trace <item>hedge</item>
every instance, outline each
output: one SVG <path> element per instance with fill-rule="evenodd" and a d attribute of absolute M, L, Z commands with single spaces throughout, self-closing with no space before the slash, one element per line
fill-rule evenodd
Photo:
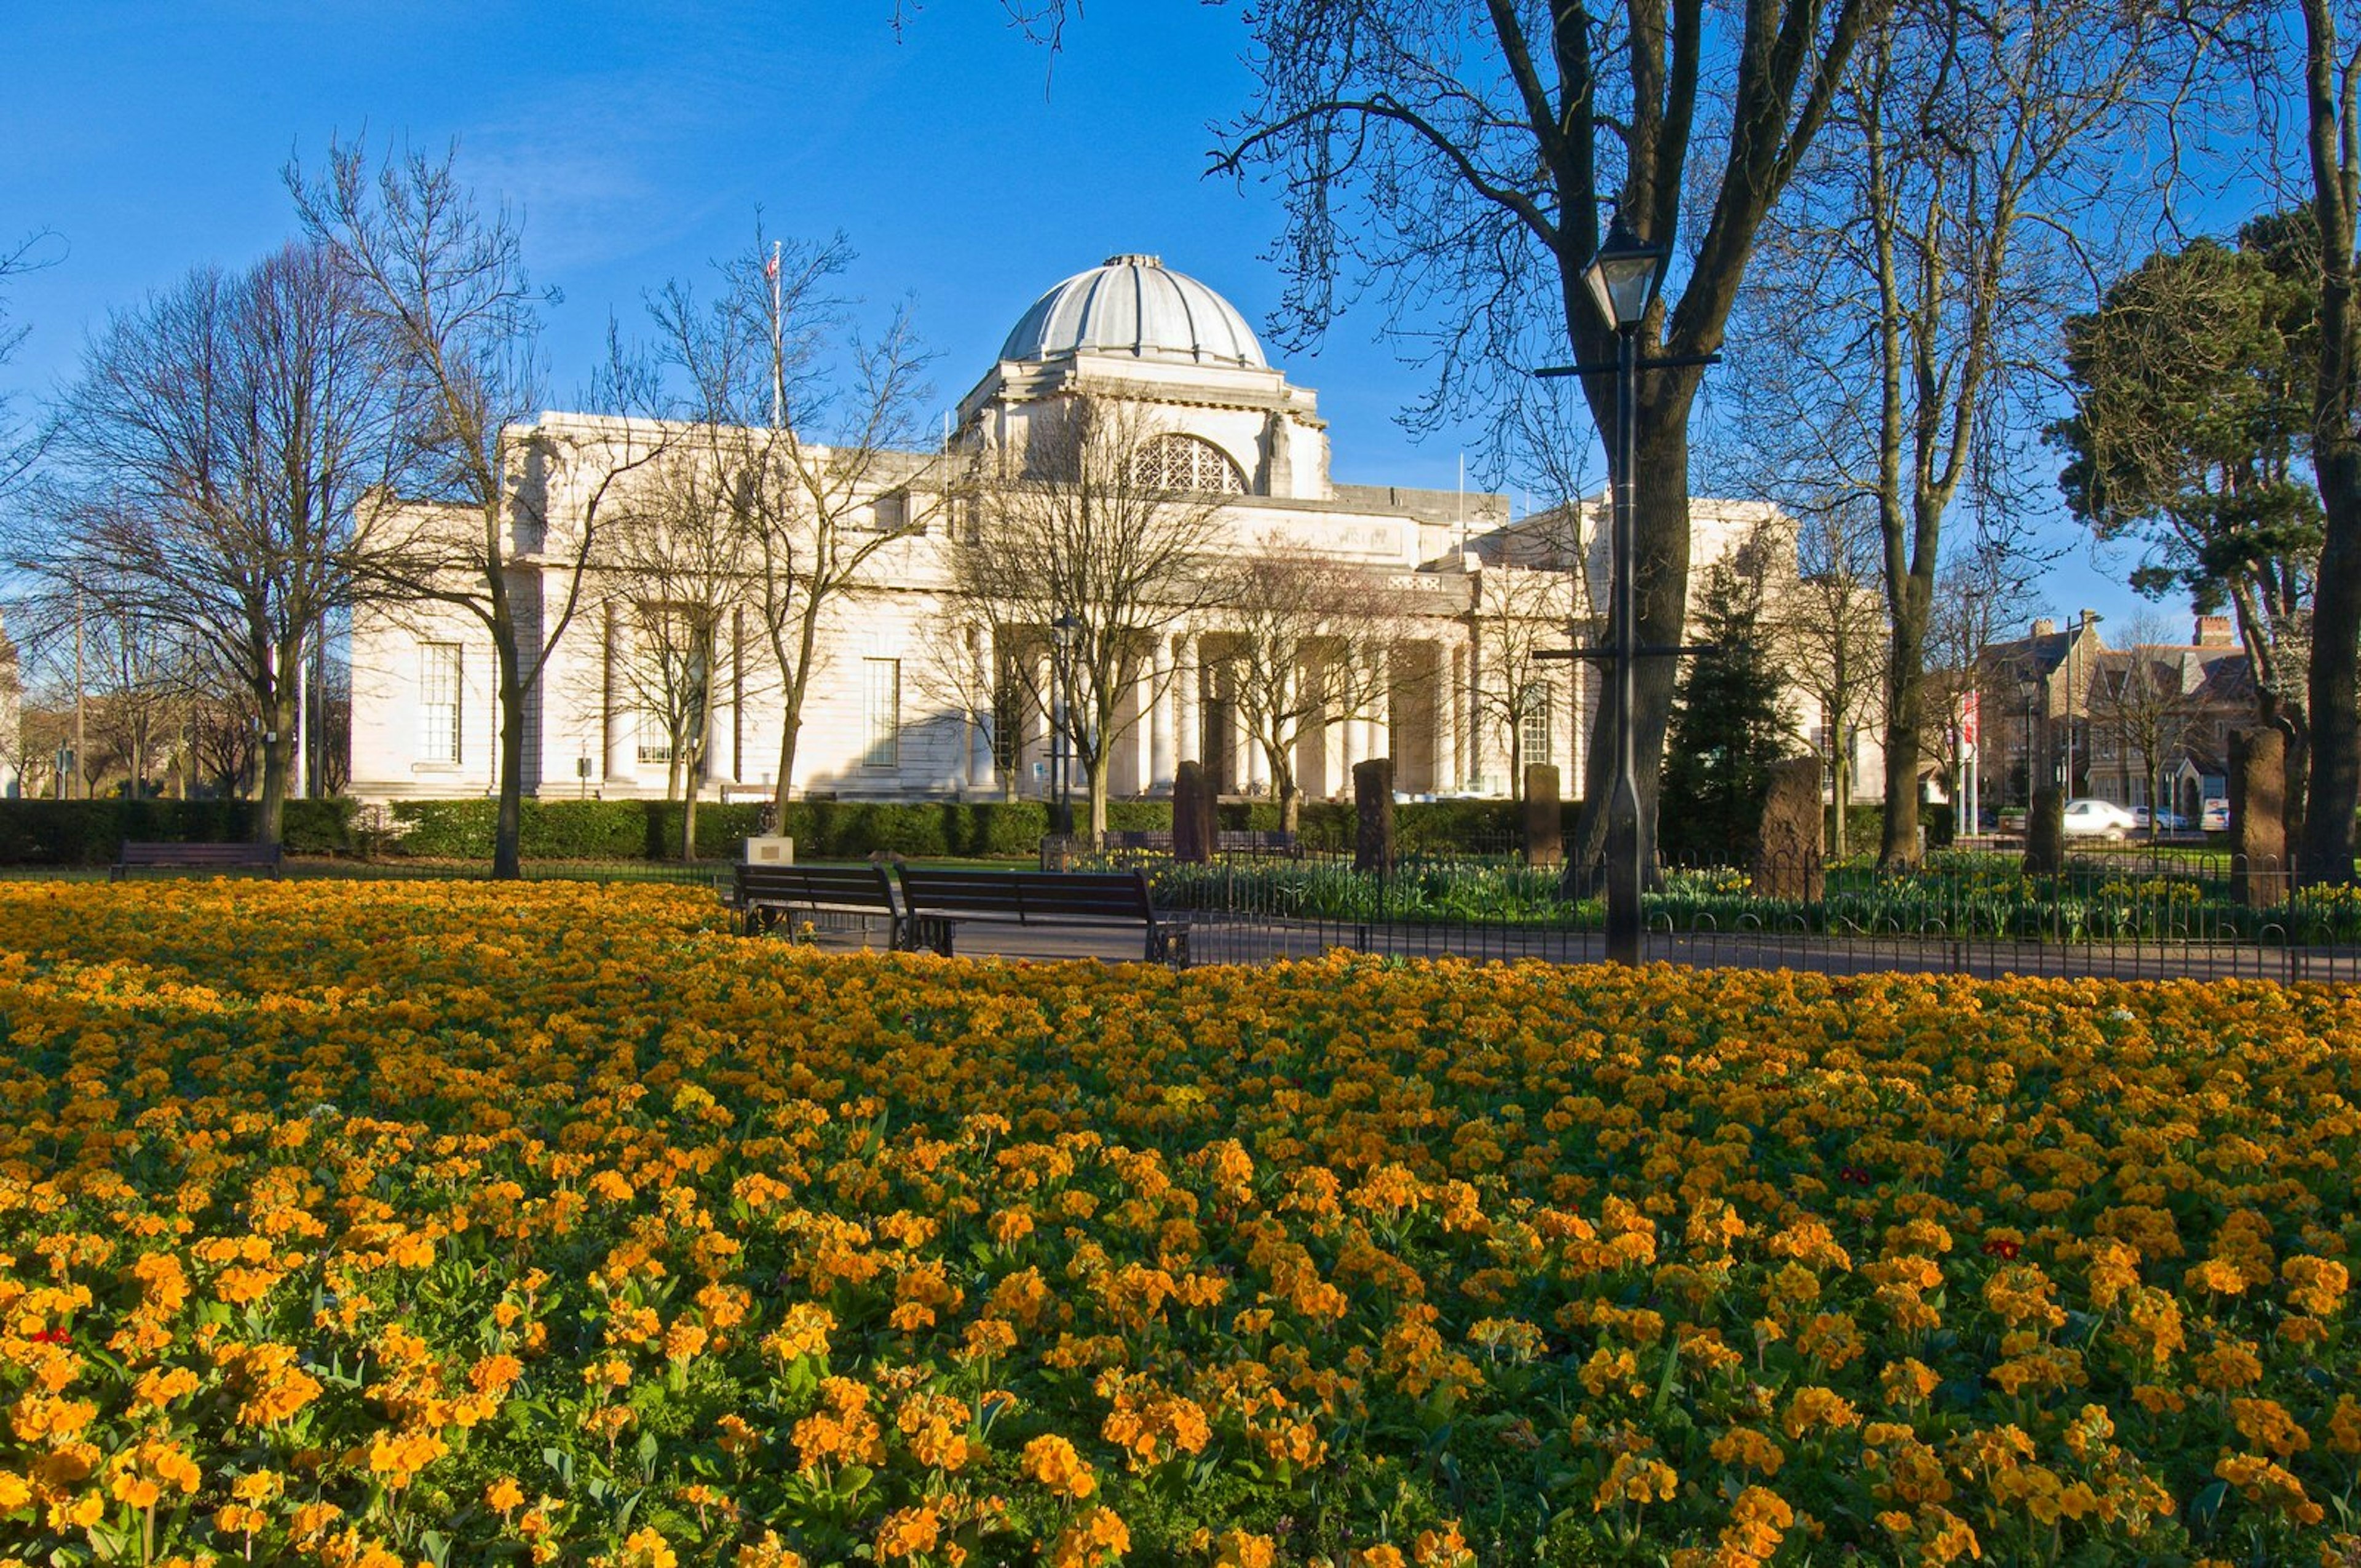
<path fill-rule="evenodd" d="M 1040 802 L 856 802 L 804 800 L 789 804 L 783 827 L 805 860 L 857 860 L 880 850 L 914 858 L 1030 858 L 1048 829 L 1048 808 Z M 112 863 L 123 840 L 237 842 L 251 837 L 251 802 L 106 799 L 86 801 L 0 800 L 0 864 L 87 866 Z M 679 802 L 530 800 L 522 802 L 521 850 L 526 859 L 631 861 L 676 858 L 682 806 Z M 1511 853 L 1521 844 L 1521 805 L 1505 800 L 1449 800 L 1396 805 L 1397 842 L 1407 855 Z M 491 855 L 496 801 L 471 799 L 398 802 L 390 808 L 395 832 L 385 851 L 409 857 L 488 861 Z M 286 802 L 283 841 L 291 854 L 353 853 L 366 847 L 355 826 L 356 802 L 338 799 Z M 732 860 L 742 839 L 759 830 L 763 805 L 702 803 L 697 812 L 699 856 Z M 1349 850 L 1355 836 L 1354 807 L 1347 802 L 1304 801 L 1298 827 L 1307 848 L 1327 851 Z M 1115 830 L 1168 830 L 1170 801 L 1111 801 L 1108 825 Z M 1219 806 L 1219 823 L 1228 828 L 1276 828 L 1281 816 L 1276 803 L 1231 801 Z M 1857 803 L 1850 812 L 1850 849 L 1874 852 L 1883 807 Z M 1949 841 L 1950 807 L 1932 805 L 1922 810 L 1931 846 Z M 1581 806 L 1570 801 L 1561 806 L 1565 831 L 1572 835 Z"/>
<path fill-rule="evenodd" d="M 0 799 L 0 865 L 91 866 L 113 864 L 124 841 L 174 842 L 239 842 L 251 839 L 255 804 L 246 800 L 100 799 L 82 800 Z M 283 806 L 281 844 L 292 854 L 351 853 L 357 847 L 355 801 L 335 798 L 288 800 Z"/>

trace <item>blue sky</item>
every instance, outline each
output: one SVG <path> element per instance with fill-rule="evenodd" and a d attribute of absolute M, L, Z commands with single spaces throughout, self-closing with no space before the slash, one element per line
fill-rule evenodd
<path fill-rule="evenodd" d="M 1247 100 L 1238 10 L 1184 0 L 1105 0 L 1091 5 L 1055 60 L 1009 28 L 994 0 L 932 0 L 896 34 L 893 0 L 808 0 L 775 5 L 526 5 L 511 0 L 200 4 L 93 4 L 18 8 L 0 71 L 0 238 L 47 228 L 54 261 L 14 288 L 11 318 L 32 328 L 4 385 L 34 396 L 71 373 L 86 327 L 199 261 L 245 262 L 288 236 L 294 225 L 279 172 L 291 156 L 315 159 L 334 135 L 461 145 L 462 168 L 481 191 L 520 209 L 535 280 L 564 291 L 547 331 L 554 402 L 564 403 L 596 359 L 610 312 L 634 328 L 644 291 L 747 243 L 758 204 L 774 233 L 819 237 L 841 230 L 860 254 L 852 282 L 880 307 L 906 298 L 932 350 L 939 403 L 949 407 L 986 367 L 1010 323 L 1052 282 L 1120 251 L 1146 250 L 1216 288 L 1262 327 L 1279 280 L 1258 258 L 1279 230 L 1279 203 L 1265 187 L 1204 177 L 1212 122 Z M 1397 360 L 1370 306 L 1345 318 L 1316 353 L 1275 354 L 1293 378 L 1319 389 L 1340 480 L 1450 487 L 1460 446 L 1450 432 L 1413 444 L 1392 416 L 1423 389 L 1422 374 Z M 2053 574 L 2048 596 L 2059 613 L 2088 603 L 2117 620 L 2139 608 L 2125 585 L 2131 560 L 2094 563 L 2079 544 Z"/>

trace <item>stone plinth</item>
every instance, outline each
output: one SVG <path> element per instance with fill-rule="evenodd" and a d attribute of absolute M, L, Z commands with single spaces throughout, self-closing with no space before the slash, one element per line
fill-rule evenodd
<path fill-rule="evenodd" d="M 2237 731 L 2230 738 L 2229 792 L 2231 816 L 2232 896 L 2235 902 L 2256 907 L 2273 907 L 2287 901 L 2292 883 L 2287 818 L 2286 736 L 2277 728 L 2262 727 Z"/>
<path fill-rule="evenodd" d="M 1564 832 L 1560 796 L 1560 772 L 1554 765 L 1529 763 L 1524 770 L 1522 813 L 1522 850 L 1528 866 L 1554 866 L 1564 860 Z"/>
<path fill-rule="evenodd" d="M 1394 860 L 1393 766 L 1389 758 L 1379 758 L 1360 762 L 1352 769 L 1356 810 L 1356 870 L 1362 872 L 1389 871 Z"/>
<path fill-rule="evenodd" d="M 1773 768 L 1757 836 L 1752 873 L 1754 893 L 1762 897 L 1814 902 L 1820 900 L 1825 891 L 1824 813 L 1821 794 L 1822 763 L 1817 756 L 1786 759 Z"/>

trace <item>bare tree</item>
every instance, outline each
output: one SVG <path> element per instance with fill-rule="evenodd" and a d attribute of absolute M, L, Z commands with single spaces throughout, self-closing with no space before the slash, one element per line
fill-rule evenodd
<path fill-rule="evenodd" d="M 708 740 L 719 687 L 730 674 L 725 664 L 740 652 L 730 635 L 754 542 L 732 514 L 737 475 L 709 464 L 700 444 L 690 442 L 651 466 L 614 510 L 600 554 L 600 577 L 609 608 L 628 639 L 628 652 L 612 674 L 641 713 L 662 726 L 668 799 L 684 799 L 681 856 L 695 859 L 697 801 L 708 766 Z"/>
<path fill-rule="evenodd" d="M 1877 508 L 1889 633 L 1885 690 L 1885 805 L 1881 861 L 1902 865 L 1916 859 L 1920 740 L 1927 728 L 1927 646 L 1945 521 L 1965 488 L 2004 484 L 2037 416 L 2033 397 L 2055 358 L 2055 332 L 2084 272 L 2083 235 L 2105 231 L 2113 203 L 2153 194 L 2151 147 L 2170 147 L 2170 116 L 2197 89 L 2213 57 L 2189 46 L 2185 9 L 2092 0 L 2029 6 L 2008 0 L 1904 0 L 1870 34 L 1853 62 L 1801 195 L 1766 231 L 1766 266 L 1755 275 L 1752 428 L 1791 433 L 1784 453 L 1808 488 L 1851 489 Z"/>
<path fill-rule="evenodd" d="M 45 444 L 46 426 L 19 419 L 13 392 L 0 391 L 0 497 L 16 488 L 27 478 Z M 0 291 L 14 279 L 48 263 L 45 251 L 55 236 L 44 231 L 25 236 L 0 253 Z M 30 328 L 10 322 L 5 292 L 0 292 L 0 368 L 10 363 Z"/>
<path fill-rule="evenodd" d="M 2131 763 L 2137 762 L 2150 810 L 2149 824 L 2152 838 L 2161 829 L 2160 816 L 2171 795 L 2163 782 L 2167 764 L 2184 754 L 2190 730 L 2200 716 L 2195 692 L 2203 672 L 2193 668 L 2186 648 L 2174 642 L 2158 617 L 2145 611 L 2126 624 L 2122 650 L 2103 656 L 2091 698 L 2093 727 L 2108 736 L 2117 755 L 2119 781 L 2127 797 Z"/>
<path fill-rule="evenodd" d="M 48 582 L 59 601 L 90 604 L 115 623 L 172 629 L 196 642 L 240 688 L 262 724 L 257 840 L 277 843 L 293 756 L 298 684 L 321 626 L 370 591 L 376 577 L 357 516 L 365 497 L 384 483 L 400 413 L 390 359 L 335 258 L 319 244 L 294 244 L 240 275 L 203 268 L 136 309 L 116 313 L 87 350 L 81 378 L 65 393 L 57 413 L 57 473 L 28 568 Z"/>
<path fill-rule="evenodd" d="M 1487 729 L 1498 734 L 1509 759 L 1510 798 L 1522 799 L 1529 735 L 1553 718 L 1559 663 L 1542 655 L 1566 646 L 1569 621 L 1576 619 L 1569 609 L 1570 584 L 1579 578 L 1544 565 L 1514 565 L 1488 562 L 1477 578 L 1475 607 L 1479 674 L 1472 684 L 1471 698 L 1480 737 Z"/>
<path fill-rule="evenodd" d="M 1938 729 L 1929 741 L 1941 754 L 1955 789 L 1965 770 L 1969 709 L 1972 702 L 1976 718 L 1976 762 L 1981 782 L 1986 756 L 2000 749 L 1993 742 L 2015 723 L 2017 761 L 2026 770 L 2030 790 L 2032 727 L 2019 716 L 2016 685 L 2032 677 L 2030 665 L 2003 670 L 1987 659 L 1987 650 L 2025 626 L 2036 604 L 2030 564 L 2012 541 L 1979 528 L 1964 545 L 1956 543 L 1949 550 L 1938 580 L 1928 639 L 1927 715 Z"/>
<path fill-rule="evenodd" d="M 482 624 L 493 646 L 500 718 L 498 801 L 492 875 L 518 876 L 527 722 L 530 700 L 582 600 L 587 565 L 595 558 L 604 505 L 618 482 L 662 452 L 664 430 L 636 421 L 577 422 L 555 430 L 529 423 L 542 389 L 536 352 L 541 302 L 523 266 L 520 226 L 505 210 L 485 214 L 457 176 L 456 147 L 438 157 L 409 150 L 373 168 L 363 144 L 333 144 L 316 175 L 291 164 L 285 179 L 307 231 L 332 249 L 363 312 L 386 336 L 423 431 L 403 474 L 411 497 L 430 506 L 384 510 L 371 520 L 373 568 L 386 594 L 460 611 Z M 603 397 L 625 404 L 630 370 L 616 355 Z M 553 515 L 552 498 L 566 502 L 565 516 Z"/>
<path fill-rule="evenodd" d="M 1328 726 L 1374 716 L 1387 696 L 1389 679 L 1388 651 L 1408 622 L 1411 602 L 1381 576 L 1289 544 L 1281 538 L 1267 538 L 1221 575 L 1215 596 L 1220 608 L 1218 641 L 1209 643 L 1208 661 L 1227 668 L 1235 704 L 1249 735 L 1264 754 L 1287 831 L 1299 828 L 1302 786 L 1296 768 L 1299 748 L 1307 739 L 1324 736 Z"/>
<path fill-rule="evenodd" d="M 719 266 L 720 290 L 709 302 L 675 281 L 649 302 L 663 356 L 684 383 L 677 413 L 691 460 L 713 488 L 715 526 L 729 529 L 774 665 L 783 722 L 774 799 L 782 810 L 792 797 L 807 696 L 823 655 L 821 629 L 881 550 L 921 532 L 944 485 L 945 458 L 920 456 L 926 360 L 906 312 L 896 311 L 874 338 L 862 338 L 833 289 L 853 258 L 842 239 L 764 246 L 759 228 L 751 251 Z"/>
<path fill-rule="evenodd" d="M 1806 692 L 1817 710 L 1822 731 L 1821 752 L 1829 775 L 1835 817 L 1828 847 L 1836 858 L 1848 854 L 1848 812 L 1853 795 L 1852 738 L 1883 709 L 1886 627 L 1873 512 L 1840 500 L 1806 510 L 1797 522 L 1795 582 L 1766 592 L 1758 622 L 1789 683 Z"/>
<path fill-rule="evenodd" d="M 1274 168 L 1285 181 L 1291 221 L 1279 254 L 1290 280 L 1284 313 L 1307 335 L 1327 323 L 1365 279 L 1382 282 L 1399 331 L 1428 344 L 1438 381 L 1418 418 L 1483 407 L 1513 421 L 1532 367 L 1572 354 L 1582 364 L 1612 364 L 1617 335 L 1592 303 L 1582 277 L 1601 245 L 1601 210 L 1610 198 L 1631 236 L 1681 251 L 1679 295 L 1653 303 L 1638 331 L 1643 361 L 1636 413 L 1637 641 L 1664 647 L 1682 641 L 1689 569 L 1689 419 L 1706 356 L 1719 348 L 1759 230 L 1818 134 L 1854 46 L 1883 14 L 1888 0 L 1773 0 L 1727 9 L 1691 0 L 1555 4 L 1546 11 L 1504 3 L 1434 5 L 1423 0 L 1274 0 L 1248 16 L 1259 100 L 1225 137 L 1217 169 Z M 1674 677 L 1670 660 L 1647 660 L 1639 675 L 1634 720 L 1642 847 L 1653 844 L 1657 777 Z M 1615 747 L 1594 743 L 1575 860 L 1587 864 L 1603 855 Z M 1597 427 L 1612 429 L 1616 378 L 1596 373 L 1583 386 Z M 1609 736 L 1617 718 L 1610 701 L 1598 707 L 1593 735 Z"/>
<path fill-rule="evenodd" d="M 972 521 L 953 533 L 948 553 L 949 573 L 966 616 L 992 631 L 995 657 L 1005 657 L 1030 705 L 1057 717 L 1088 782 L 1090 834 L 1104 835 L 1113 749 L 1160 694 L 1151 641 L 1210 598 L 1221 496 L 1165 488 L 1151 447 L 1166 432 L 1148 407 L 1117 399 L 1081 395 L 1033 406 L 1017 451 L 983 450 L 974 486 Z M 1137 693 L 1141 701 L 1126 714 L 1126 698 Z"/>
<path fill-rule="evenodd" d="M 182 628 L 137 613 L 105 616 L 85 628 L 91 710 L 89 730 L 94 774 L 120 772 L 132 796 L 143 795 L 159 770 L 174 763 L 180 711 L 189 698 L 197 653 Z"/>

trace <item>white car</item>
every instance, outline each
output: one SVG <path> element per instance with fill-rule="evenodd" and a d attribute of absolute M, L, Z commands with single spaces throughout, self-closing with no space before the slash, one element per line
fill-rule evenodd
<path fill-rule="evenodd" d="M 2114 840 L 2124 839 L 2139 828 L 2138 820 L 2128 809 L 2110 801 L 2086 797 L 2069 801 L 2063 811 L 2063 831 L 2067 837 L 2091 837 Z"/>

